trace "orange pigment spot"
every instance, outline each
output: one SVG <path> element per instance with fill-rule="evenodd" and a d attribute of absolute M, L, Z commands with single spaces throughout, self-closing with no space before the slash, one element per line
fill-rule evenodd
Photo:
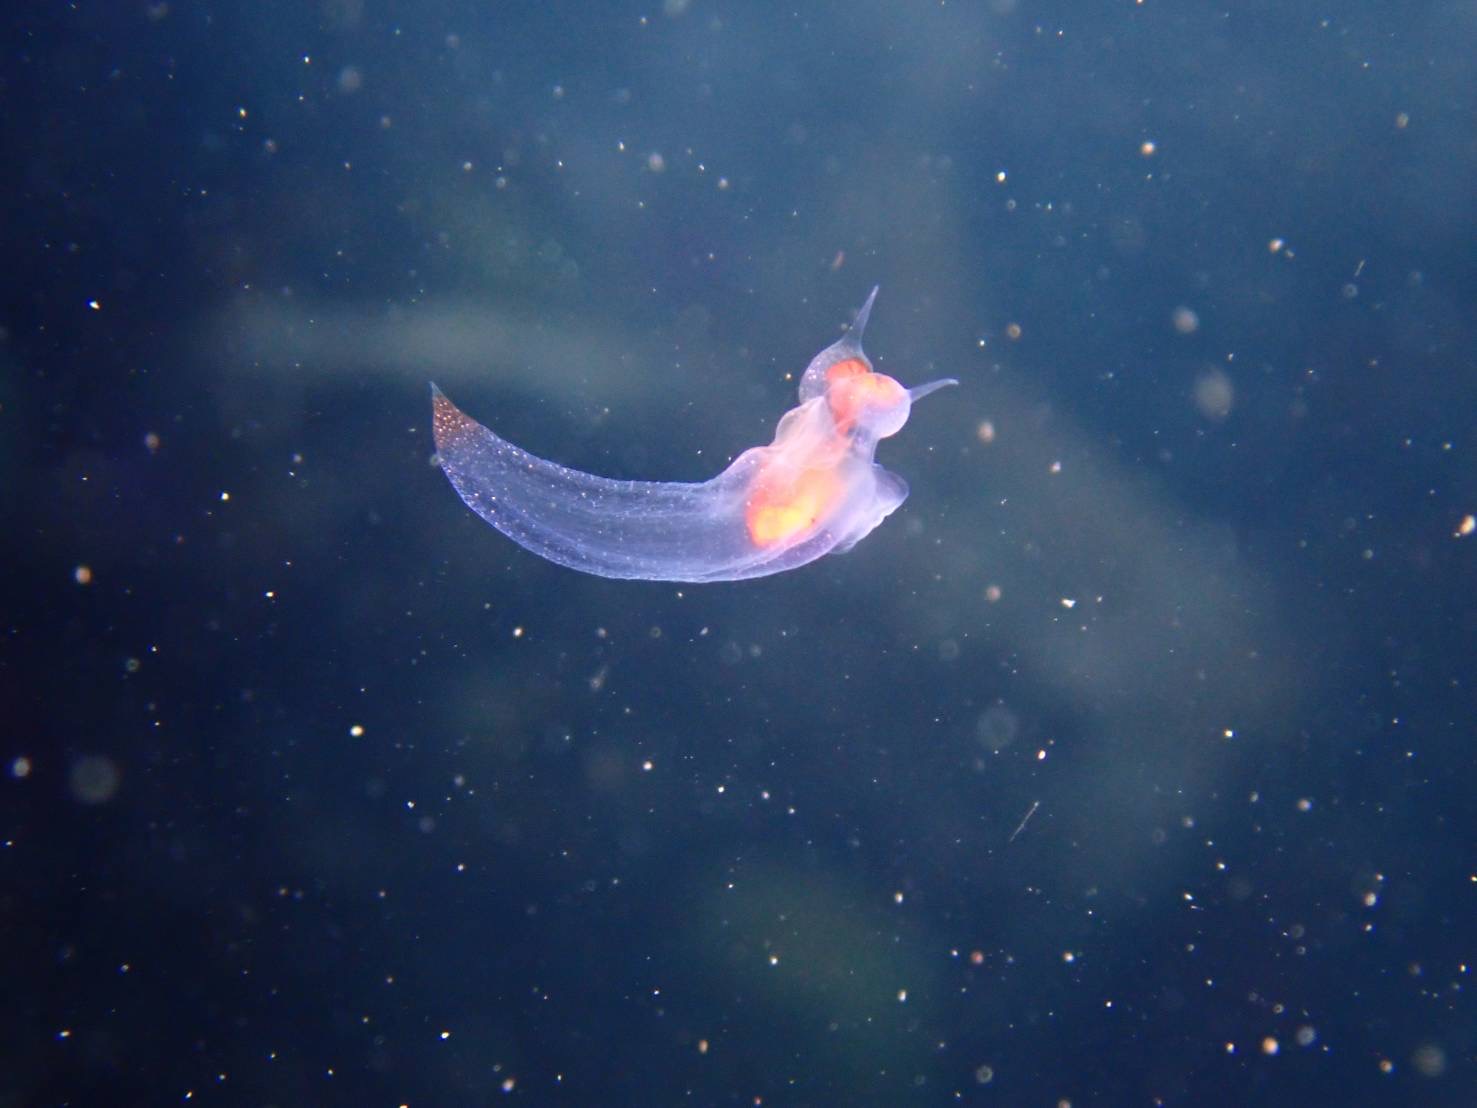
<path fill-rule="evenodd" d="M 841 379 L 866 374 L 871 372 L 864 362 L 856 358 L 848 358 L 831 365 L 826 371 L 826 378 L 828 387 Z"/>
<path fill-rule="evenodd" d="M 829 407 L 838 433 L 844 435 L 850 432 L 862 411 L 869 406 L 885 407 L 898 401 L 901 386 L 889 376 L 868 372 L 859 375 L 841 374 L 827 391 Z"/>
<path fill-rule="evenodd" d="M 815 525 L 836 500 L 840 492 L 839 483 L 833 470 L 808 469 L 797 472 L 787 467 L 777 465 L 761 471 L 746 507 L 746 522 L 750 538 L 756 547 L 767 547 L 791 538 Z"/>

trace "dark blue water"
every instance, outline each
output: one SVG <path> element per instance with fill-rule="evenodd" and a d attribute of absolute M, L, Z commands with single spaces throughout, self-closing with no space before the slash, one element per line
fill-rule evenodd
<path fill-rule="evenodd" d="M 0 625 L 1 1104 L 703 1105 L 1472 1104 L 1477 1085 L 1473 671 L 1477 490 L 1475 15 L 1461 4 L 924 4 L 323 3 L 24 5 L 3 17 L 0 494 L 6 567 Z M 877 456 L 912 485 L 910 500 L 852 552 L 761 581 L 699 587 L 607 581 L 546 564 L 476 519 L 431 462 L 429 381 L 512 442 L 575 467 L 625 479 L 702 480 L 771 435 L 810 356 L 836 338 L 873 284 L 883 286 L 866 337 L 877 367 L 909 384 L 956 375 Z"/>

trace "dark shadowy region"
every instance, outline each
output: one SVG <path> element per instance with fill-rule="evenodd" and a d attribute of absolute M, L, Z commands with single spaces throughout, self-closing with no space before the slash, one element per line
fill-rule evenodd
<path fill-rule="evenodd" d="M 1 17 L 0 422 L 0 914 L 5 936 L 0 1104 L 409 1105 L 1471 1105 L 1477 1088 L 1477 821 L 1471 804 L 1477 511 L 1476 17 L 1469 4 L 825 3 L 192 3 L 16 4 Z M 483 524 L 457 498 L 436 453 L 491 427 L 528 454 L 613 481 L 704 482 L 774 435 L 815 352 L 840 339 L 880 283 L 865 342 L 877 374 L 908 385 L 958 378 L 875 444 L 875 463 L 903 476 L 866 540 L 770 577 L 715 583 L 602 579 L 550 564 Z M 651 535 L 579 531 L 624 567 Z M 822 430 L 849 435 L 860 415 L 834 406 Z"/>

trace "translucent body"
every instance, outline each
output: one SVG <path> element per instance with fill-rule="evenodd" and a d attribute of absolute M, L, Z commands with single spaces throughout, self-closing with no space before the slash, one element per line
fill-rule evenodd
<path fill-rule="evenodd" d="M 800 403 L 779 421 L 773 443 L 744 451 L 722 474 L 700 484 L 613 480 L 573 470 L 525 452 L 470 418 L 433 385 L 433 430 L 441 467 L 464 502 L 494 527 L 527 549 L 563 566 L 604 577 L 689 582 L 741 580 L 781 572 L 851 548 L 903 502 L 908 493 L 907 482 L 872 462 L 878 440 L 902 429 L 913 400 L 956 381 L 945 379 L 908 391 L 890 377 L 873 372 L 860 341 L 877 289 L 873 290 L 848 334 L 813 358 L 800 383 Z"/>

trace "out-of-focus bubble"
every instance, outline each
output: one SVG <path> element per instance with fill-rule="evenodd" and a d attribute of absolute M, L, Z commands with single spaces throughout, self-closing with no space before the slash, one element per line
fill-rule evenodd
<path fill-rule="evenodd" d="M 614 747 L 597 747 L 586 752 L 582 766 L 586 785 L 594 792 L 607 794 L 621 792 L 627 787 L 627 765 L 624 755 Z"/>
<path fill-rule="evenodd" d="M 1122 217 L 1112 221 L 1109 226 L 1109 239 L 1121 254 L 1137 254 L 1147 245 L 1147 234 L 1142 224 L 1137 220 L 1130 217 Z"/>
<path fill-rule="evenodd" d="M 1202 374 L 1197 380 L 1194 387 L 1194 402 L 1201 415 L 1208 419 L 1218 422 L 1222 421 L 1228 417 L 1234 405 L 1234 387 L 1228 376 L 1220 369 L 1211 369 Z"/>
<path fill-rule="evenodd" d="M 1001 703 L 991 706 L 981 713 L 977 722 L 976 735 L 979 742 L 986 747 L 997 752 L 1012 744 L 1018 736 L 1020 727 L 1019 718 L 1014 712 Z"/>
<path fill-rule="evenodd" d="M 1172 321 L 1174 328 L 1178 333 L 1186 335 L 1195 333 L 1199 328 L 1200 322 L 1198 314 L 1191 308 L 1181 305 L 1172 312 Z"/>
<path fill-rule="evenodd" d="M 110 758 L 100 755 L 90 755 L 78 759 L 72 766 L 68 781 L 71 793 L 78 802 L 89 805 L 103 804 L 113 799 L 118 790 L 121 778 L 117 764 Z"/>
<path fill-rule="evenodd" d="M 1417 1048 L 1414 1052 L 1411 1060 L 1413 1068 L 1421 1075 L 1430 1078 L 1438 1077 L 1445 1073 L 1447 1066 L 1447 1055 L 1442 1047 L 1433 1043 L 1427 1043 Z"/>
<path fill-rule="evenodd" d="M 363 19 L 365 0 L 325 0 L 322 11 L 324 23 L 332 30 L 345 31 L 359 27 Z"/>

